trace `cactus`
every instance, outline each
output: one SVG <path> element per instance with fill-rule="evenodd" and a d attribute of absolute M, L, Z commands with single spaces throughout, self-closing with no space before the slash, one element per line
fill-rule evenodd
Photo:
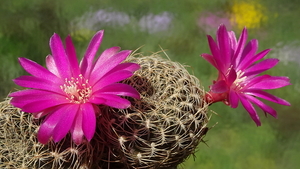
<path fill-rule="evenodd" d="M 38 142 L 35 135 L 41 121 L 34 119 L 31 115 L 11 106 L 8 99 L 1 103 L 0 116 L 0 168 L 75 168 L 73 169 L 85 168 L 175 168 L 188 157 L 195 152 L 197 145 L 202 141 L 208 129 L 207 124 L 209 120 L 207 113 L 208 104 L 204 100 L 205 93 L 199 83 L 197 78 L 189 74 L 187 70 L 181 64 L 159 57 L 157 53 L 150 56 L 132 56 L 128 58 L 128 61 L 140 64 L 142 68 L 134 73 L 136 74 L 122 82 L 134 86 L 142 96 L 140 100 L 128 98 L 132 104 L 130 108 L 121 110 L 104 106 L 100 106 L 101 114 L 97 119 L 97 129 L 94 137 L 90 142 L 86 141 L 79 145 L 75 145 L 69 135 L 59 142 L 55 143 L 51 141 L 47 144 L 43 145 Z"/>
<path fill-rule="evenodd" d="M 33 169 L 37 168 L 42 169 L 75 168 L 90 168 L 90 161 L 92 148 L 89 143 L 82 144 L 78 146 L 73 143 L 69 135 L 60 142 L 59 143 L 49 142 L 48 144 L 44 145 L 38 142 L 36 136 L 40 121 L 33 118 L 31 114 L 23 112 L 20 109 L 16 108 L 9 104 L 10 99 L 9 98 L 0 103 L 0 168 L 13 169 Z"/>

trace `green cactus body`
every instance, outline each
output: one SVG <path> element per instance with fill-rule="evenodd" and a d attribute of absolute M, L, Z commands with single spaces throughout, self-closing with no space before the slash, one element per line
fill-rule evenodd
<path fill-rule="evenodd" d="M 35 137 L 39 122 L 33 119 L 31 115 L 20 111 L 20 110 L 11 106 L 8 100 L 1 103 L 0 120 L 0 137 L 1 141 L 0 146 L 0 167 L 23 168 L 72 168 L 76 169 L 83 168 L 99 168 L 103 169 L 110 168 L 137 168 L 141 169 L 146 168 L 175 168 L 189 156 L 194 153 L 197 146 L 202 140 L 206 133 L 208 120 L 207 111 L 208 106 L 203 99 L 205 92 L 201 87 L 197 78 L 189 74 L 187 70 L 181 64 L 167 60 L 154 55 L 148 56 L 129 57 L 128 61 L 137 63 L 141 65 L 141 69 L 135 72 L 135 75 L 123 82 L 131 85 L 139 91 L 142 97 L 139 100 L 128 98 L 132 104 L 130 108 L 121 110 L 104 106 L 100 106 L 101 114 L 97 119 L 97 127 L 95 136 L 89 143 L 87 141 L 80 145 L 75 145 L 72 141 L 69 135 L 60 142 L 56 143 L 50 142 L 45 145 L 38 143 Z"/>

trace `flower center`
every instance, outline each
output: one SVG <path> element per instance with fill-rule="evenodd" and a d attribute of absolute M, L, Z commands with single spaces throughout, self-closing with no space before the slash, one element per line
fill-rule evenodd
<path fill-rule="evenodd" d="M 80 74 L 78 78 L 73 78 L 73 77 L 69 80 L 70 79 L 65 79 L 65 84 L 60 86 L 61 89 L 66 93 L 67 97 L 66 99 L 70 101 L 72 103 L 80 104 L 81 103 L 86 103 L 89 99 L 92 93 L 92 88 L 89 84 L 87 79 L 86 79 Z"/>
<path fill-rule="evenodd" d="M 244 74 L 244 72 L 240 70 L 236 72 L 237 76 L 236 80 L 233 82 L 235 90 L 240 90 L 246 85 L 242 82 L 244 82 L 247 77 L 248 76 L 243 76 Z"/>

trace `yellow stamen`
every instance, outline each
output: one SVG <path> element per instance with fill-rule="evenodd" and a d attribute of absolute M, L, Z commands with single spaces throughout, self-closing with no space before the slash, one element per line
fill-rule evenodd
<path fill-rule="evenodd" d="M 69 81 L 69 79 L 65 79 L 65 84 L 60 86 L 61 89 L 66 93 L 67 97 L 66 99 L 70 101 L 72 103 L 80 104 L 81 103 L 86 103 L 91 95 L 92 91 L 92 87 L 89 84 L 87 79 L 86 79 L 80 74 L 78 78 L 71 77 Z"/>

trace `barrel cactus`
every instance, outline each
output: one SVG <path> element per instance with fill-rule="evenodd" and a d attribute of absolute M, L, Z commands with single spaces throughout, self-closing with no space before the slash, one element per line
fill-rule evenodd
<path fill-rule="evenodd" d="M 207 113 L 208 105 L 205 101 L 204 97 L 205 93 L 199 83 L 197 78 L 189 74 L 185 67 L 178 63 L 170 60 L 161 58 L 157 53 L 149 56 L 136 55 L 129 57 L 126 61 L 140 64 L 141 68 L 131 77 L 122 82 L 132 86 L 141 94 L 141 99 L 127 98 L 131 102 L 132 106 L 126 109 L 118 109 L 105 106 L 99 106 L 102 113 L 97 119 L 97 126 L 95 135 L 90 142 L 84 141 L 79 145 L 74 144 L 70 134 L 58 143 L 51 141 L 46 144 L 39 143 L 36 138 L 36 133 L 39 127 L 41 120 L 34 119 L 30 114 L 25 113 L 9 104 L 9 99 L 5 101 L 1 102 L 0 121 L 0 136 L 1 140 L 0 145 L 0 167 L 5 168 L 99 168 L 175 168 L 194 152 L 199 143 L 203 141 L 203 138 L 208 130 L 207 124 L 209 120 Z"/>
<path fill-rule="evenodd" d="M 98 131 L 101 139 L 106 138 L 105 140 L 101 140 L 105 146 L 108 156 L 99 159 L 99 165 L 105 168 L 110 165 L 113 168 L 171 168 L 176 166 L 194 152 L 196 147 L 206 133 L 208 119 L 207 114 L 207 105 L 204 101 L 203 96 L 205 94 L 198 81 L 194 76 L 190 75 L 186 69 L 178 63 L 152 55 L 145 57 L 130 57 L 130 62 L 141 64 L 141 69 L 136 72 L 134 76 L 124 81 L 124 83 L 130 84 L 139 91 L 142 96 L 142 100 L 132 99 L 132 107 L 122 110 L 106 107 L 103 116 L 99 118 Z"/>

